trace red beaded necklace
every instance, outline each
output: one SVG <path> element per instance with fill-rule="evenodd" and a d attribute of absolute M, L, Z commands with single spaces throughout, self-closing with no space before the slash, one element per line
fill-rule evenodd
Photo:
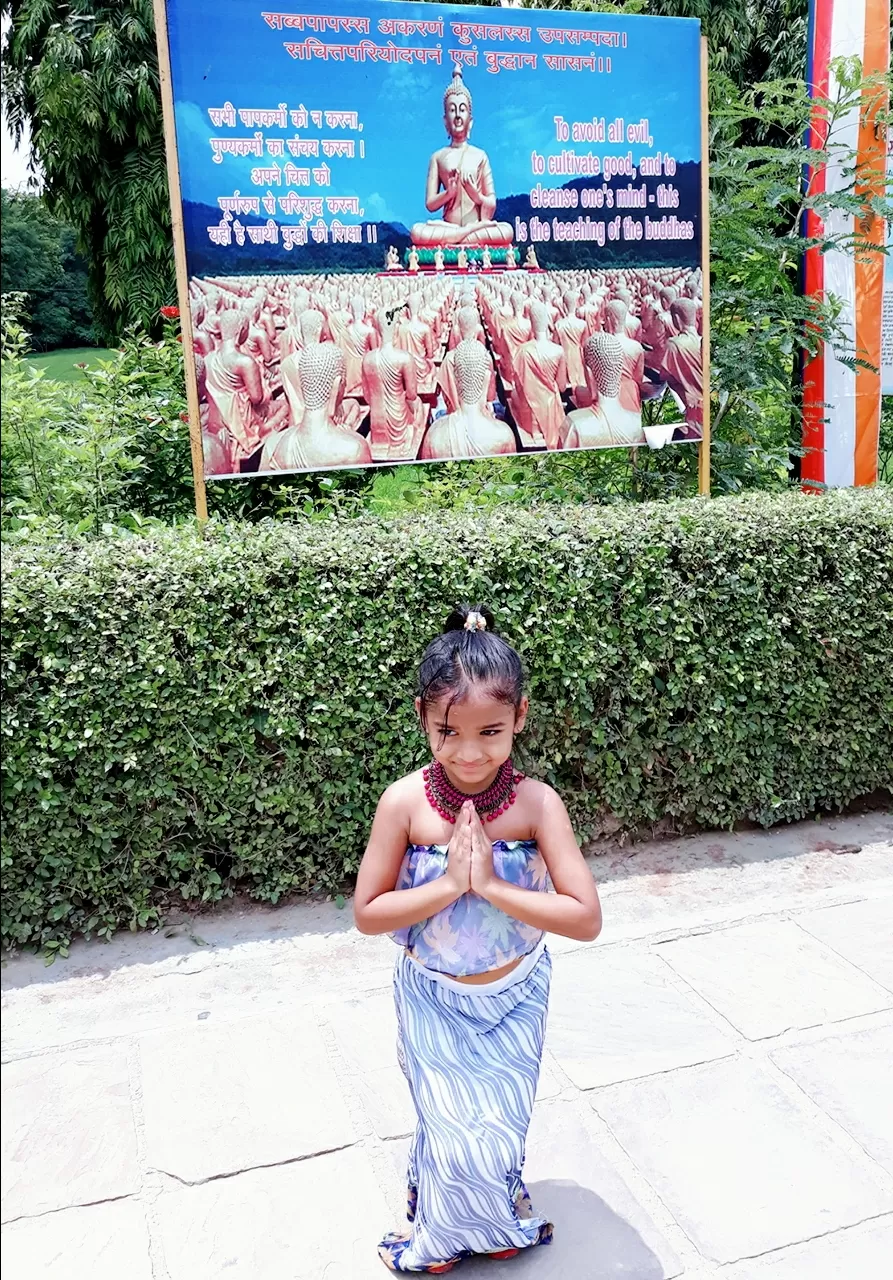
<path fill-rule="evenodd" d="M 425 791 L 429 804 L 447 821 L 454 824 L 463 804 L 468 800 L 472 801 L 479 816 L 486 822 L 492 822 L 514 804 L 516 799 L 516 786 L 526 775 L 515 770 L 511 760 L 504 762 L 490 787 L 481 793 L 467 794 L 459 791 L 450 781 L 442 764 L 436 760 L 423 771 Z"/>

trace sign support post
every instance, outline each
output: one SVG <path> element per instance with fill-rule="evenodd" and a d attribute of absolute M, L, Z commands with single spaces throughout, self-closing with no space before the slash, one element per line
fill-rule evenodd
<path fill-rule="evenodd" d="M 201 525 L 208 520 L 200 410 L 194 348 L 177 150 L 165 0 L 154 0 L 154 9 L 169 191 L 171 210 L 175 266 L 185 372 L 196 517 Z"/>
<path fill-rule="evenodd" d="M 710 277 L 709 133 L 708 112 L 708 43 L 706 37 L 701 38 L 701 235 L 702 257 L 702 308 L 703 424 L 702 437 L 698 447 L 698 492 L 704 496 L 711 496 L 711 409 Z"/>

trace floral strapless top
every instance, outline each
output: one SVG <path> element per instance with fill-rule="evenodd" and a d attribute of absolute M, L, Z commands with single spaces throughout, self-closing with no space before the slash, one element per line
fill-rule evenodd
<path fill-rule="evenodd" d="M 390 934 L 394 941 L 407 949 L 412 957 L 428 969 L 458 977 L 476 975 L 504 966 L 532 951 L 543 937 L 543 932 L 510 916 L 470 890 L 432 917 Z M 550 891 L 551 885 L 545 863 L 535 841 L 494 841 L 493 846 L 494 869 L 499 877 L 520 887 L 545 892 Z M 397 891 L 429 883 L 446 874 L 447 846 L 410 845 L 404 858 L 396 886 Z"/>

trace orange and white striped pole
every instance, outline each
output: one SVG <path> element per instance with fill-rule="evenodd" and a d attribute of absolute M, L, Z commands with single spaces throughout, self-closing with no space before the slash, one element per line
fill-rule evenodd
<path fill-rule="evenodd" d="M 882 252 L 853 254 L 808 249 L 804 266 L 804 292 L 821 299 L 833 294 L 843 306 L 841 320 L 849 334 L 858 364 L 855 368 L 845 363 L 829 345 L 803 364 L 803 445 L 808 451 L 801 461 L 801 479 L 806 487 L 868 485 L 877 482 L 881 386 L 880 378 L 884 261 Z M 890 0 L 811 0 L 808 84 L 814 98 L 833 98 L 837 88 L 831 62 L 838 57 L 860 57 L 865 76 L 890 70 Z M 872 94 L 873 110 L 856 107 L 835 126 L 833 145 L 846 145 L 857 154 L 858 171 L 877 175 L 862 185 L 862 194 L 882 193 L 885 158 L 885 134 L 877 118 L 881 102 Z M 823 224 L 817 213 L 810 209 L 806 218 L 807 235 L 858 234 L 861 240 L 883 245 L 885 232 L 884 220 L 866 210 L 866 216 L 834 212 Z M 831 192 L 849 185 L 841 165 L 832 158 L 809 171 L 809 189 L 812 193 Z M 808 144 L 814 149 L 824 149 L 829 127 L 821 108 L 815 110 Z"/>

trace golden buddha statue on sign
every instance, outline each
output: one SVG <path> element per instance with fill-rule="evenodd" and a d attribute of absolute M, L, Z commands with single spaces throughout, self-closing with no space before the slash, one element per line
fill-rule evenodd
<path fill-rule="evenodd" d="M 471 94 L 463 82 L 461 65 L 456 63 L 452 80 L 444 96 L 444 120 L 450 141 L 430 157 L 426 189 L 426 209 L 433 214 L 443 210 L 442 218 L 416 224 L 411 229 L 411 241 L 417 245 L 468 246 L 486 244 L 503 247 L 512 241 L 512 227 L 508 224 L 495 221 L 496 197 L 490 163 L 486 152 L 469 141 L 473 121 Z"/>

